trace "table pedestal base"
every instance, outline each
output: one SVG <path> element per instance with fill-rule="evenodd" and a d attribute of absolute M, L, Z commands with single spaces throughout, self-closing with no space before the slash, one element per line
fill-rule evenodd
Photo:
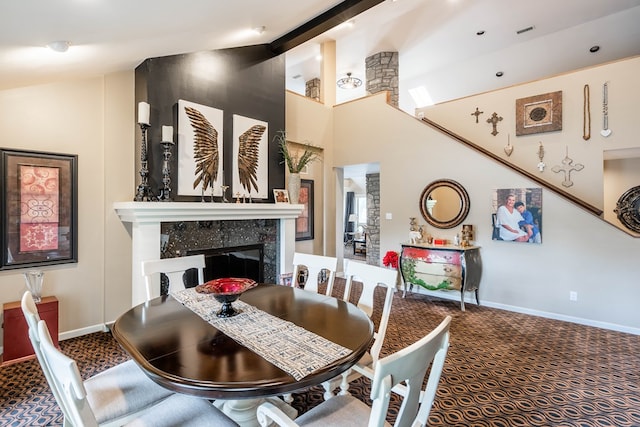
<path fill-rule="evenodd" d="M 257 407 L 264 402 L 267 401 L 275 405 L 293 419 L 297 416 L 297 410 L 292 407 L 282 400 L 276 397 L 269 397 L 267 398 L 228 400 L 215 400 L 214 405 L 242 427 L 260 427 L 257 418 Z"/>

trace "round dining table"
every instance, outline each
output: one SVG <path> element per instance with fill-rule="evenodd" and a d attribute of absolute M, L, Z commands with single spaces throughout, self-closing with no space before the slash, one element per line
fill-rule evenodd
<path fill-rule="evenodd" d="M 268 284 L 260 284 L 240 295 L 241 301 L 280 319 L 290 322 L 349 350 L 346 355 L 298 380 L 250 349 L 238 343 L 171 296 L 162 296 L 133 307 L 118 318 L 112 326 L 112 334 L 121 346 L 153 381 L 175 392 L 216 400 L 216 405 L 242 425 L 257 425 L 255 410 L 264 399 L 286 394 L 331 380 L 354 365 L 367 351 L 373 339 L 373 325 L 369 317 L 354 305 L 336 298 L 292 287 Z M 281 399 L 273 399 L 281 408 L 284 403 Z"/>

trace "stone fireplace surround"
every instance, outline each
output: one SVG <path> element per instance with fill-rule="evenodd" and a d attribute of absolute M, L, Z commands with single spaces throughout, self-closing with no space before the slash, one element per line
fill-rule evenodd
<path fill-rule="evenodd" d="M 130 225 L 129 232 L 132 238 L 132 307 L 141 303 L 146 299 L 144 280 L 141 270 L 141 261 L 161 258 L 161 223 L 197 221 L 242 221 L 272 219 L 278 220 L 277 235 L 277 261 L 278 273 L 288 271 L 292 264 L 295 247 L 295 219 L 302 213 L 303 205 L 297 204 L 248 203 L 242 204 L 230 203 L 182 202 L 116 202 L 113 207 L 122 222 Z"/>
<path fill-rule="evenodd" d="M 258 273 L 258 265 L 253 266 L 255 270 L 251 275 L 241 275 L 235 277 L 248 277 L 260 282 L 271 283 L 277 283 L 278 265 L 278 250 L 279 246 L 278 231 L 279 221 L 274 219 L 237 220 L 228 220 L 218 221 L 164 222 L 160 225 L 162 236 L 167 238 L 166 249 L 161 253 L 161 258 L 170 258 L 188 255 L 204 254 L 206 263 L 204 281 L 217 277 L 230 277 L 223 272 L 223 266 L 215 266 L 214 256 L 222 257 L 231 252 L 238 261 L 249 254 L 254 258 L 258 251 L 263 256 L 253 260 L 262 266 Z"/>

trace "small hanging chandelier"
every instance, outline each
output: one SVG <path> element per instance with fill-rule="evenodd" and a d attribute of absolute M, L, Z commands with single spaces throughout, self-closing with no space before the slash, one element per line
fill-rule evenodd
<path fill-rule="evenodd" d="M 347 74 L 346 72 L 347 77 L 339 79 L 337 82 L 337 86 L 342 89 L 354 89 L 362 85 L 362 80 L 358 78 L 352 77 L 352 73 L 348 72 Z"/>

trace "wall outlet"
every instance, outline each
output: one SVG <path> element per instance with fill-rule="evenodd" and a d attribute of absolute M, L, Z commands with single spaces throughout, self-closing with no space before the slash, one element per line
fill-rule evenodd
<path fill-rule="evenodd" d="M 385 215 L 385 219 L 388 220 L 392 220 L 393 216 L 392 213 L 386 213 Z"/>
<path fill-rule="evenodd" d="M 577 301 L 578 299 L 578 295 L 576 291 L 570 291 L 569 300 L 572 301 Z"/>

